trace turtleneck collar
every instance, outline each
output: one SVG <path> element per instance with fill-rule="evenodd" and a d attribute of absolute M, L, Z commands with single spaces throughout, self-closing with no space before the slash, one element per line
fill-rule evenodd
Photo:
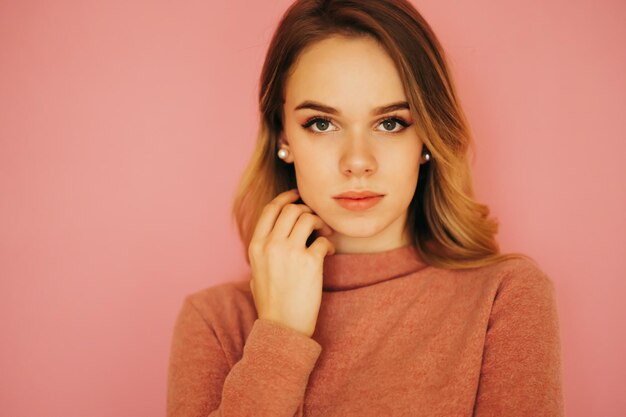
<path fill-rule="evenodd" d="M 323 289 L 331 291 L 353 289 L 389 280 L 401 276 L 418 271 L 428 266 L 418 255 L 413 245 L 409 244 L 401 247 L 379 252 L 365 253 L 343 253 L 328 255 L 324 258 L 323 271 Z"/>

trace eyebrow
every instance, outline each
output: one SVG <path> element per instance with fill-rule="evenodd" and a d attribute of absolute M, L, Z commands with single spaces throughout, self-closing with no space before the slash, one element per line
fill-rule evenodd
<path fill-rule="evenodd" d="M 338 115 L 341 113 L 338 110 L 326 105 L 312 101 L 308 100 L 303 102 L 299 105 L 295 107 L 295 111 L 303 109 L 311 109 L 331 114 Z M 404 109 L 410 109 L 409 103 L 405 101 L 401 101 L 378 107 L 372 110 L 372 115 L 377 115 L 387 113 L 395 110 Z"/>

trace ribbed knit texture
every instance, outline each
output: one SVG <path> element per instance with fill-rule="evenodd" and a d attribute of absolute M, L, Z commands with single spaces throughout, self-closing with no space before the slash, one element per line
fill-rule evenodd
<path fill-rule="evenodd" d="M 555 417 L 564 415 L 559 327 L 553 282 L 534 262 L 522 259 L 508 260 L 492 266 L 461 270 L 449 270 L 432 267 L 423 262 L 410 245 L 382 252 L 362 254 L 338 254 L 327 256 L 324 261 L 324 288 L 315 333 L 310 337 L 278 323 L 258 318 L 247 279 L 213 286 L 188 295 L 184 300 L 173 330 L 167 385 L 167 417 L 197 417 L 392 416 L 430 417 L 445 416 Z"/>

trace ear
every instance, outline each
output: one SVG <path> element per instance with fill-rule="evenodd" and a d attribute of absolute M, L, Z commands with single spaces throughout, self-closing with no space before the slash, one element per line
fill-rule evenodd
<path fill-rule="evenodd" d="M 293 163 L 294 160 L 292 152 L 283 130 L 280 135 L 278 141 L 279 145 L 277 150 L 276 148 L 276 153 L 280 149 L 286 149 L 288 153 L 287 155 L 282 161 L 286 163 Z"/>

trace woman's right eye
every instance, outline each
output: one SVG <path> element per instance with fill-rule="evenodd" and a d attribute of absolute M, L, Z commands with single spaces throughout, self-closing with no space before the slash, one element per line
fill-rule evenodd
<path fill-rule="evenodd" d="M 332 125 L 331 120 L 327 118 L 317 116 L 307 120 L 302 126 L 306 129 L 309 129 L 313 124 L 319 130 L 312 130 L 313 133 L 323 133 L 328 131 L 330 125 Z"/>

